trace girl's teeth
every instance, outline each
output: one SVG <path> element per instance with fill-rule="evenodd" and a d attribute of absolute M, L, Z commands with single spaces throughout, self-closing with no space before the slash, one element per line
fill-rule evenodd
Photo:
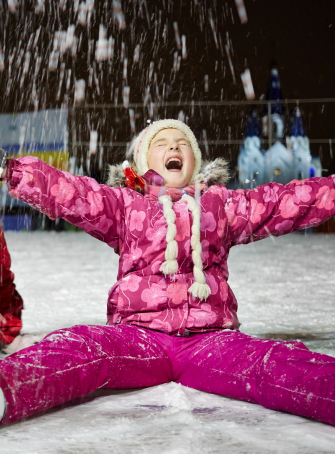
<path fill-rule="evenodd" d="M 180 170 L 182 167 L 182 163 L 181 159 L 177 158 L 171 158 L 166 162 L 165 167 L 169 170 Z M 175 163 L 177 164 L 172 164 Z"/>

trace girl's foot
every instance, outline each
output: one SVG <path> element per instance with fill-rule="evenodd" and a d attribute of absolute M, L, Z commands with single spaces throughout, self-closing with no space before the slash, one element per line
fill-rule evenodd
<path fill-rule="evenodd" d="M 39 343 L 45 336 L 46 334 L 45 333 L 38 335 L 34 335 L 28 334 L 18 335 L 14 340 L 14 341 L 7 345 L 3 348 L 4 353 L 8 354 L 12 354 L 17 352 L 25 348 L 30 347 L 34 345 Z"/>

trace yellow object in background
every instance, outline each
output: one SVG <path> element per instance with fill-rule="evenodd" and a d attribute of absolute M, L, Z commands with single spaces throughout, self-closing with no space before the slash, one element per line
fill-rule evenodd
<path fill-rule="evenodd" d="M 52 152 L 48 151 L 46 152 L 40 152 L 24 153 L 12 155 L 8 157 L 18 158 L 26 156 L 33 156 L 38 158 L 42 160 L 48 164 L 60 170 L 64 171 L 68 171 L 69 167 L 69 152 L 56 151 Z"/>

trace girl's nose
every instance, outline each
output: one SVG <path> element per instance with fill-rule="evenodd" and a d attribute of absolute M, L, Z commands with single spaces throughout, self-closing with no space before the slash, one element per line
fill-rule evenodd
<path fill-rule="evenodd" d="M 178 144 L 179 143 L 175 143 L 170 145 L 170 150 L 178 150 L 179 149 Z"/>

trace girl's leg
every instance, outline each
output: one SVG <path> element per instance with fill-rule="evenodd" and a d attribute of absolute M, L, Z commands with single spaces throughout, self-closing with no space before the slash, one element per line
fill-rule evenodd
<path fill-rule="evenodd" d="M 210 334 L 197 335 L 189 339 L 189 346 L 179 353 L 177 368 L 178 376 L 177 381 L 184 385 L 204 391 L 218 394 L 228 397 L 260 404 L 268 408 L 285 411 L 299 415 L 314 418 L 335 425 L 335 358 L 309 351 L 301 342 L 287 342 L 259 339 L 240 333 L 228 331 Z"/>
<path fill-rule="evenodd" d="M 58 330 L 44 338 L 41 343 L 0 360 L 0 387 L 3 391 L 7 407 L 2 423 L 8 423 L 60 404 L 77 397 L 82 397 L 99 388 L 112 388 L 116 389 L 141 387 L 157 385 L 171 380 L 171 369 L 170 360 L 151 331 L 127 325 L 109 326 L 90 326 L 75 326 L 71 328 Z"/>

